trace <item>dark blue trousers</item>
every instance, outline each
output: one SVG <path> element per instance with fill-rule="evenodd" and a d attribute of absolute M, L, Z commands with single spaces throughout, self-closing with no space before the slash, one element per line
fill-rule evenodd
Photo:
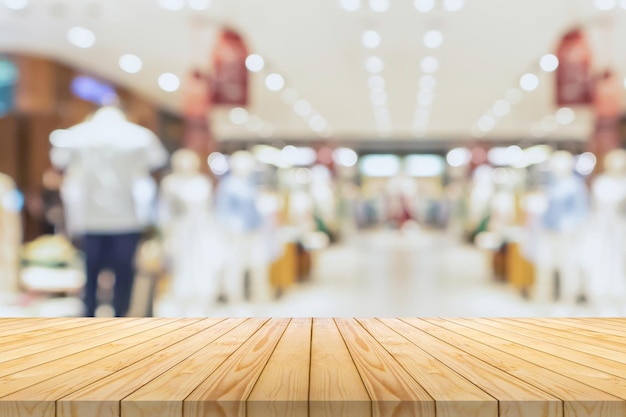
<path fill-rule="evenodd" d="M 134 261 L 134 256 L 141 237 L 141 233 L 125 233 L 121 234 L 85 234 L 83 242 L 83 248 L 86 258 L 87 280 L 84 295 L 84 301 L 86 309 L 85 316 L 94 317 L 98 302 L 97 298 L 98 276 L 103 269 L 110 269 L 114 272 L 115 280 L 113 295 L 113 305 L 116 317 L 124 317 L 128 313 L 135 274 Z"/>

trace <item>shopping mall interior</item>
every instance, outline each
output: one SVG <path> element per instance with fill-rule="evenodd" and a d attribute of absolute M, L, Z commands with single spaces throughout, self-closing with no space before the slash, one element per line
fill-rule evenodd
<path fill-rule="evenodd" d="M 486 0 L 0 0 L 0 317 L 250 317 L 493 317 L 626 316 L 626 0 L 532 0 L 509 2 Z"/>

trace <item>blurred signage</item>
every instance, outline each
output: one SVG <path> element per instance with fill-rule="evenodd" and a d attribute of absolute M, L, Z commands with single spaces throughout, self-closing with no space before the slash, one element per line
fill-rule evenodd
<path fill-rule="evenodd" d="M 360 170 L 363 175 L 369 177 L 391 177 L 399 174 L 401 166 L 401 162 L 399 157 L 395 155 L 389 155 L 391 154 L 383 155 L 376 154 L 374 155 L 367 155 L 362 158 L 360 162 Z"/>
<path fill-rule="evenodd" d="M 92 77 L 83 75 L 79 75 L 72 80 L 71 87 L 72 93 L 77 97 L 90 102 L 100 105 L 110 104 L 117 97 L 115 89 L 112 85 L 96 79 Z"/>
<path fill-rule="evenodd" d="M 15 104 L 15 89 L 19 76 L 19 72 L 14 63 L 6 59 L 0 58 L 0 117 L 14 108 Z"/>
<path fill-rule="evenodd" d="M 574 29 L 564 35 L 557 49 L 556 54 L 559 61 L 559 65 L 556 71 L 556 97 L 557 105 L 562 106 L 592 104 L 591 65 L 591 51 L 584 32 L 580 29 Z"/>
<path fill-rule="evenodd" d="M 189 148 L 203 155 L 211 150 L 213 142 L 213 138 L 209 121 L 209 115 L 212 103 L 210 79 L 207 75 L 196 69 L 191 71 L 186 78 L 184 86 L 182 111 L 185 122 L 185 130 L 184 139 L 185 147 Z"/>
<path fill-rule="evenodd" d="M 246 47 L 240 35 L 229 29 L 225 29 L 219 34 L 213 54 L 213 103 L 218 104 L 243 106 L 247 105 L 248 99 L 248 72 L 245 63 L 248 52 Z"/>

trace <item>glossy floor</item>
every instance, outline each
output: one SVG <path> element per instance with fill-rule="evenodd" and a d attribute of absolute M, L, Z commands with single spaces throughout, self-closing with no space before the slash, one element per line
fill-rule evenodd
<path fill-rule="evenodd" d="M 611 306 L 572 305 L 557 302 L 540 304 L 523 298 L 519 293 L 505 284 L 495 282 L 492 277 L 489 255 L 473 246 L 463 244 L 444 233 L 421 230 L 402 233 L 390 229 L 358 234 L 341 245 L 334 246 L 319 253 L 312 281 L 295 287 L 276 301 L 263 304 L 218 305 L 205 310 L 187 310 L 184 314 L 168 303 L 157 303 L 156 315 L 170 316 L 199 314 L 218 317 L 270 316 L 275 317 L 530 317 L 589 316 L 622 316 L 626 314 L 625 307 Z"/>

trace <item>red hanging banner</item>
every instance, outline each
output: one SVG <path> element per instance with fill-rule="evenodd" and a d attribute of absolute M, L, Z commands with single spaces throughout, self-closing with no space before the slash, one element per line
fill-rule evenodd
<path fill-rule="evenodd" d="M 584 32 L 580 29 L 574 29 L 564 35 L 557 49 L 556 54 L 559 61 L 559 65 L 556 71 L 556 101 L 558 106 L 583 105 L 592 104 L 591 67 L 591 51 Z"/>
<path fill-rule="evenodd" d="M 202 156 L 208 155 L 213 146 L 213 139 L 209 122 L 212 103 L 212 94 L 210 78 L 197 69 L 191 71 L 185 80 L 183 94 L 182 112 L 185 122 L 184 146 L 197 152 Z"/>
<path fill-rule="evenodd" d="M 246 106 L 248 102 L 248 72 L 245 63 L 248 52 L 243 40 L 240 35 L 230 29 L 224 29 L 218 36 L 213 55 L 213 103 L 216 104 Z"/>

